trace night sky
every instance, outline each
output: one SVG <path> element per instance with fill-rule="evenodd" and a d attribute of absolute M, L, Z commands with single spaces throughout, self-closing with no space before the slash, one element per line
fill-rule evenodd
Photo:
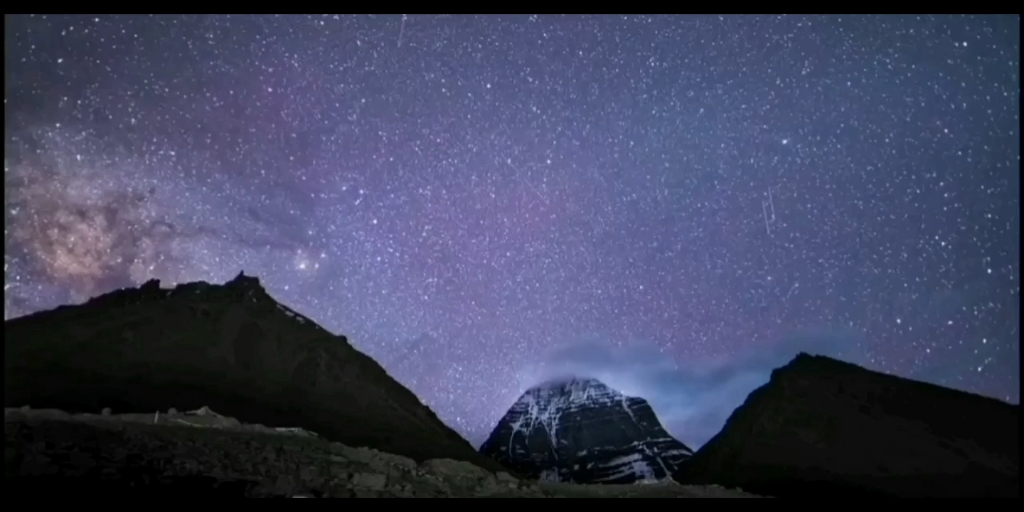
<path fill-rule="evenodd" d="M 393 16 L 176 17 L 5 16 L 5 319 L 148 280 L 225 282 L 241 270 L 260 278 L 271 295 L 371 354 L 473 443 L 480 443 L 521 391 L 543 379 L 573 373 L 596 377 L 623 391 L 648 398 L 671 432 L 694 448 L 702 444 L 751 390 L 800 350 L 832 355 L 874 369 L 1019 402 L 1020 134 L 1019 16 L 801 17 Z"/>

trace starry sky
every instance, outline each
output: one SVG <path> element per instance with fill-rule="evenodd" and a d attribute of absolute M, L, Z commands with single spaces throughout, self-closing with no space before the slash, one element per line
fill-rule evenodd
<path fill-rule="evenodd" d="M 5 16 L 4 183 L 5 319 L 157 278 L 169 284 L 199 280 L 223 282 L 241 271 L 259 276 L 271 295 L 371 354 L 473 443 L 479 444 L 523 389 L 555 374 L 587 374 L 650 400 L 670 431 L 693 448 L 701 445 L 753 388 L 800 350 L 832 355 L 878 370 L 1019 402 L 1020 219 L 1019 16 L 752 17 L 736 16 L 35 16 Z"/>

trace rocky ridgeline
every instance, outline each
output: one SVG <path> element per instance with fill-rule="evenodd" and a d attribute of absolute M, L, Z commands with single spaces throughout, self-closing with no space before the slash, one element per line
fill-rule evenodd
<path fill-rule="evenodd" d="M 256 277 L 242 274 L 222 285 L 196 282 L 163 289 L 158 281 L 101 295 L 81 305 L 61 307 L 6 321 L 4 328 L 4 390 L 5 408 L 29 404 L 42 409 L 58 409 L 78 413 L 110 407 L 118 411 L 153 411 L 171 408 L 194 409 L 206 405 L 226 415 L 265 425 L 301 427 L 316 432 L 328 440 L 405 456 L 419 462 L 431 459 L 459 459 L 497 472 L 505 469 L 498 463 L 476 452 L 475 448 L 437 417 L 415 394 L 393 379 L 376 361 L 354 348 L 343 335 L 335 335 L 269 296 Z"/>
<path fill-rule="evenodd" d="M 675 481 L 687 484 L 719 484 L 782 498 L 1019 498 L 1019 406 L 965 392 L 873 371 L 834 359 L 801 353 L 786 365 L 773 371 L 768 383 L 753 391 L 726 421 L 725 426 L 673 475 Z"/>
<path fill-rule="evenodd" d="M 468 462 L 436 458 L 417 463 L 408 458 L 365 448 L 355 448 L 323 440 L 311 431 L 246 424 L 203 408 L 186 412 L 171 411 L 148 414 L 114 414 L 107 408 L 99 414 L 70 414 L 56 410 L 36 410 L 25 407 L 5 409 L 5 442 L 7 494 L 29 494 L 89 496 L 204 497 L 725 497 L 759 497 L 717 486 L 683 486 L 670 481 L 647 485 L 590 485 L 552 484 L 521 480 L 505 472 L 493 473 Z"/>

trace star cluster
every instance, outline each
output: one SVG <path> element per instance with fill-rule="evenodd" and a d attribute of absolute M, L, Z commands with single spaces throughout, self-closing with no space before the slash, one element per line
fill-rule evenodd
<path fill-rule="evenodd" d="M 273 296 L 370 353 L 472 442 L 479 443 L 508 406 L 538 374 L 567 362 L 553 354 L 566 345 L 653 355 L 660 367 L 685 374 L 697 367 L 725 368 L 753 354 L 801 345 L 877 369 L 1017 402 L 1019 398 L 1020 136 L 1019 16 L 754 17 L 738 16 L 34 16 L 5 16 L 5 319 L 157 278 L 167 283 L 227 280 L 240 270 L 259 276 Z M 694 445 L 686 426 L 707 404 L 672 405 L 694 387 L 665 391 L 659 412 L 675 435 Z M 640 372 L 631 382 L 643 393 L 659 394 Z"/>

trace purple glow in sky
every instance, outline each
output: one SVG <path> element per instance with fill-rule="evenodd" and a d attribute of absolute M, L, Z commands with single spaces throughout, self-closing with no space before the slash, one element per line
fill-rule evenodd
<path fill-rule="evenodd" d="M 472 442 L 479 443 L 524 388 L 553 373 L 584 373 L 650 400 L 670 431 L 693 448 L 703 443 L 747 393 L 799 350 L 833 355 L 875 369 L 1019 402 L 1020 91 L 1019 16 L 750 17 L 744 16 L 35 16 L 5 16 L 5 319 L 155 278 L 171 282 L 228 280 L 240 271 L 259 276 L 275 298 L 350 340 L 379 361 Z"/>

